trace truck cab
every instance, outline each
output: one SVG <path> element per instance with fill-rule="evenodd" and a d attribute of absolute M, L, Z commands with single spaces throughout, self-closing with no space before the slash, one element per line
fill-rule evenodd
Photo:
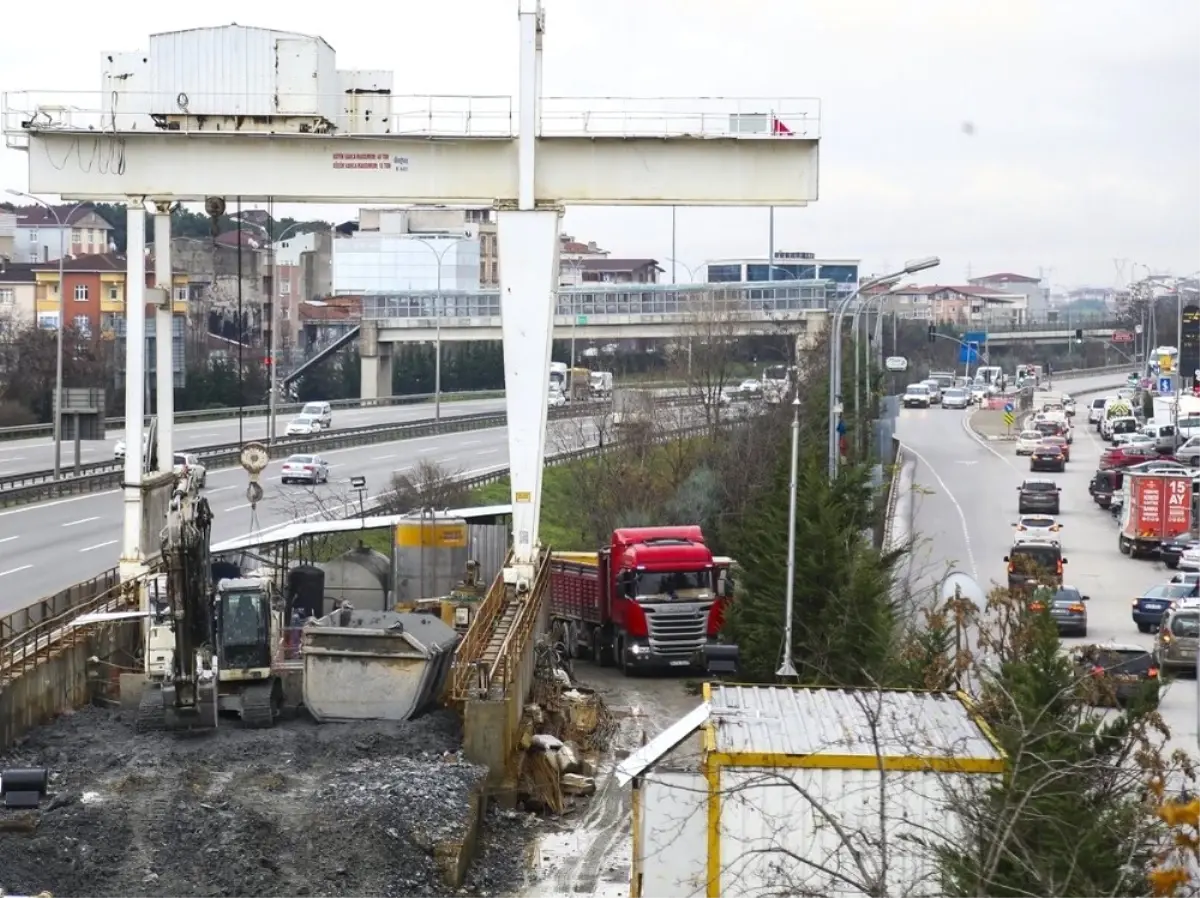
<path fill-rule="evenodd" d="M 551 593 L 552 618 L 566 632 L 565 642 L 578 654 L 586 652 L 601 664 L 613 663 L 626 673 L 644 669 L 691 669 L 706 645 L 717 642 L 723 622 L 725 606 L 732 596 L 731 560 L 714 558 L 699 526 L 624 528 L 613 531 L 610 545 L 597 553 L 595 563 L 565 556 L 553 562 Z"/>

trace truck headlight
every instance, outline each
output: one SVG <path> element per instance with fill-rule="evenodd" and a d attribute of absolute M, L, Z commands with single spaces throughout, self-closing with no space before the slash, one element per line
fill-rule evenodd
<path fill-rule="evenodd" d="M 649 647 L 642 644 L 636 644 L 631 646 L 629 650 L 631 654 L 638 655 L 648 653 Z"/>

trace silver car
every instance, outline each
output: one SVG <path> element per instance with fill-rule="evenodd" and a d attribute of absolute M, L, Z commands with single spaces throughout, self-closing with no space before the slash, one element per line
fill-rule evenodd
<path fill-rule="evenodd" d="M 289 457 L 283 463 L 281 470 L 281 481 L 285 484 L 296 482 L 306 482 L 314 485 L 328 482 L 329 476 L 329 466 L 319 455 L 297 454 Z"/>
<path fill-rule="evenodd" d="M 942 396 L 942 407 L 945 409 L 967 409 L 971 402 L 971 398 L 970 394 L 966 389 L 955 387 L 946 389 Z"/>
<path fill-rule="evenodd" d="M 1045 587 L 1040 587 L 1034 591 L 1030 601 L 1030 610 L 1035 611 L 1047 610 L 1060 635 L 1086 637 L 1088 632 L 1088 615 L 1085 603 L 1089 601 L 1090 597 L 1082 594 L 1076 587 L 1063 585 L 1056 590 Z"/>

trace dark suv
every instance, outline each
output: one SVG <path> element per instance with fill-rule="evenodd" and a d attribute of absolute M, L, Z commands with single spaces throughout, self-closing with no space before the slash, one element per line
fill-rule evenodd
<path fill-rule="evenodd" d="M 1061 589 L 1063 581 L 1063 567 L 1068 561 L 1063 557 L 1060 543 L 1049 540 L 1030 540 L 1015 543 L 1003 560 L 1008 564 L 1008 585 L 1010 589 L 1031 589 L 1037 586 L 1050 586 Z"/>
<path fill-rule="evenodd" d="M 1060 513 L 1060 490 L 1055 481 L 1043 479 L 1035 479 L 1031 478 L 1025 480 L 1018 488 L 1019 493 L 1018 514 L 1041 513 L 1056 515 Z"/>

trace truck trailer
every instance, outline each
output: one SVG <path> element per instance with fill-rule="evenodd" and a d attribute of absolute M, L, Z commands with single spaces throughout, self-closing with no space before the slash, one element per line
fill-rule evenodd
<path fill-rule="evenodd" d="M 1121 510 L 1118 548 L 1123 554 L 1138 557 L 1157 552 L 1162 543 L 1190 532 L 1192 525 L 1192 478 L 1189 472 L 1159 472 L 1155 473 L 1127 471 L 1124 476 L 1123 490 L 1125 495 Z"/>
<path fill-rule="evenodd" d="M 589 657 L 599 665 L 615 664 L 625 674 L 644 669 L 691 669 L 705 664 L 704 652 L 721 652 L 735 657 L 734 647 L 711 648 L 718 645 L 726 606 L 732 594 L 731 559 L 714 557 L 699 526 L 622 528 L 612 532 L 611 544 L 596 553 L 564 553 L 551 560 L 551 624 L 573 657 Z"/>

